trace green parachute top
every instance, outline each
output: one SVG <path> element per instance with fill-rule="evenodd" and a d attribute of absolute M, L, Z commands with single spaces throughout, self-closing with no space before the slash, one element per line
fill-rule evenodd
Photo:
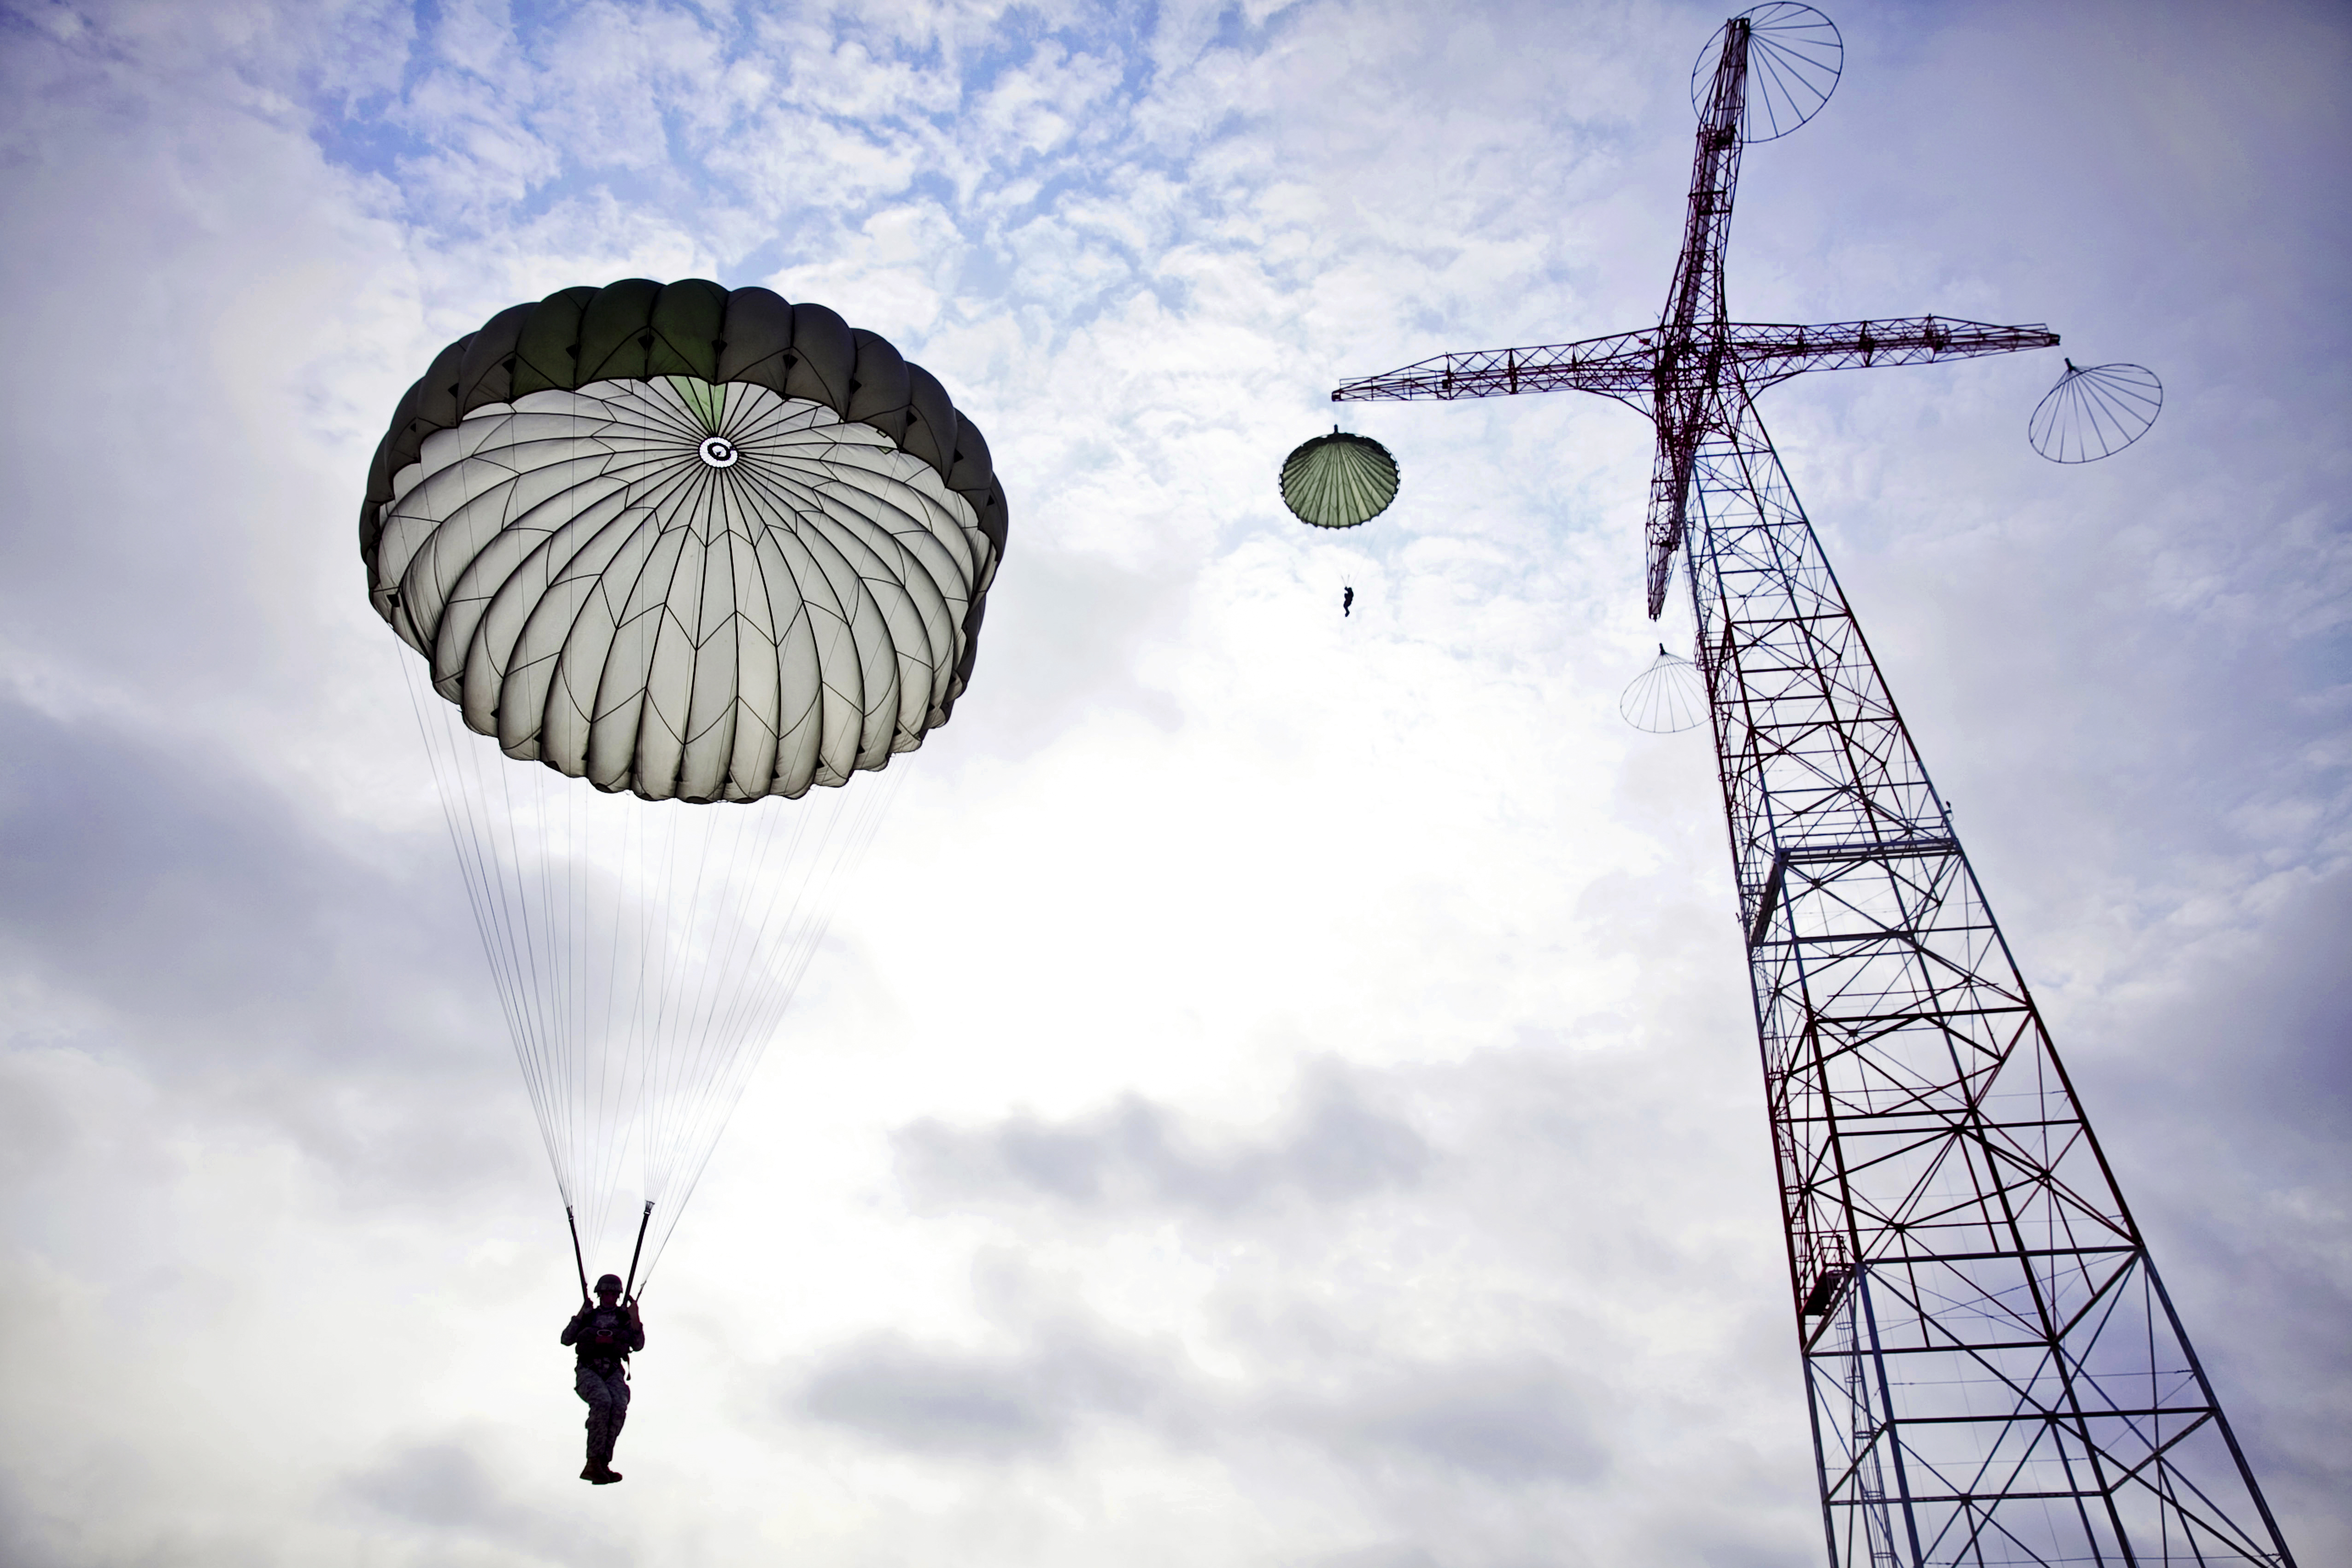
<path fill-rule="evenodd" d="M 1285 460 L 1280 472 L 1280 489 L 1285 504 L 1302 522 L 1330 530 L 1358 526 L 1384 510 L 1393 501 L 1399 488 L 1399 468 L 1393 458 L 1379 441 L 1335 428 L 1331 434 L 1313 437 L 1294 449 Z"/>

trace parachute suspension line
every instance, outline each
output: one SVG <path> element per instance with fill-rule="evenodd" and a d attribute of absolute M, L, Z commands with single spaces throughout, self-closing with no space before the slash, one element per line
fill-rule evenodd
<path fill-rule="evenodd" d="M 747 986 L 730 1012 L 729 1029 L 752 1032 L 780 1017 L 829 928 L 829 888 L 842 874 L 860 862 L 904 784 L 904 771 L 897 778 L 885 778 L 856 800 L 846 837 L 835 833 L 813 849 L 811 872 L 797 888 L 780 931 L 783 962 L 772 968 L 764 983 Z M 828 843 L 835 851 L 829 865 L 823 860 Z M 805 907 L 811 914 L 805 921 L 801 912 Z"/>
<path fill-rule="evenodd" d="M 551 983 L 550 1009 L 560 1013 L 562 1047 L 558 1054 L 562 1097 L 568 1109 L 582 1105 L 579 1079 L 593 1068 L 583 1047 L 591 1036 L 578 1001 L 584 980 L 578 923 L 580 900 L 585 896 L 585 839 L 588 833 L 579 784 L 548 776 L 549 770 L 508 766 L 499 770 L 507 788 L 532 795 L 539 846 L 537 864 Z M 592 1177 L 581 1184 L 593 1196 L 592 1232 L 600 1233 L 604 1220 L 604 1185 Z M 599 1144 L 593 1129 L 574 1128 L 574 1162 L 587 1158 Z M 588 1133 L 584 1148 L 578 1142 L 583 1131 Z"/>
<path fill-rule="evenodd" d="M 444 727 L 467 785 L 464 793 L 469 815 L 484 842 L 478 851 L 486 866 L 495 872 L 518 1015 L 525 1025 L 516 1046 L 534 1098 L 546 1102 L 546 1117 L 562 1152 L 559 1189 L 567 1203 L 576 1200 L 571 1155 L 575 1134 L 562 1082 L 562 1042 L 545 996 L 540 941 L 528 896 L 529 868 L 516 851 L 509 781 L 499 774 L 500 795 L 508 799 L 506 811 L 491 810 L 480 757 L 483 743 L 457 733 L 463 723 L 454 709 L 444 706 Z M 498 841 L 503 828 L 507 843 Z"/>
<path fill-rule="evenodd" d="M 537 1071 L 527 1066 L 536 1093 L 548 1099 L 565 1147 L 558 1173 L 560 1193 L 572 1202 L 578 1128 L 569 1112 L 573 1102 L 570 1053 L 565 1050 L 559 1028 L 555 950 L 549 924 L 551 914 L 544 853 L 534 868 L 523 858 L 516 795 L 518 769 L 501 764 L 485 768 L 484 743 L 462 744 L 453 731 L 461 722 L 452 707 L 444 720 L 463 757 L 471 766 L 478 789 L 467 794 L 488 804 L 488 789 L 479 787 L 485 773 L 496 778 L 503 811 L 483 811 L 493 844 L 504 852 L 494 858 L 513 873 L 513 921 L 520 929 L 527 970 L 518 979 L 527 979 L 537 1047 Z M 527 886 L 535 868 L 540 885 L 540 919 L 534 920 Z M 544 845 L 545 808 L 544 791 L 532 811 Z M 591 1232 L 602 1222 L 597 1205 L 591 1205 Z"/>
<path fill-rule="evenodd" d="M 595 1197 L 593 1232 L 602 1237 L 614 1181 L 605 1167 L 611 1160 L 609 1129 L 624 1109 L 626 1093 L 626 1058 L 615 1074 L 607 1034 L 592 1026 L 583 1010 L 580 1028 L 569 1055 L 580 1082 L 571 1100 L 584 1121 L 579 1156 L 583 1164 L 583 1184 Z M 575 895 L 585 898 L 596 833 L 594 802 L 586 798 L 584 780 L 564 788 L 567 828 L 571 830 L 564 854 L 566 879 Z M 577 936 L 568 951 L 586 956 Z"/>
<path fill-rule="evenodd" d="M 642 1163 L 647 1100 L 661 1050 L 660 988 L 667 973 L 677 901 L 674 868 L 677 819 L 656 807 L 637 804 L 628 807 L 633 820 L 625 830 L 621 861 L 631 926 L 627 969 L 632 973 L 626 1020 L 615 1019 L 599 1044 L 607 1067 L 599 1108 L 599 1191 L 616 1196 L 633 1151 Z"/>
<path fill-rule="evenodd" d="M 493 809 L 481 754 L 485 742 L 466 731 L 455 708 L 445 704 L 440 717 L 467 786 L 463 795 L 482 841 L 481 858 L 497 874 L 511 974 L 524 1028 L 516 1045 L 533 1099 L 546 1103 L 545 1115 L 560 1151 L 558 1179 L 560 1192 L 569 1205 L 579 1199 L 572 1156 L 577 1134 L 564 1086 L 562 1041 L 546 994 L 539 922 L 533 920 L 527 886 L 531 868 L 519 852 L 512 799 L 513 782 L 503 768 L 495 771 L 501 809 Z"/>
<path fill-rule="evenodd" d="M 667 1199 L 667 1222 L 655 1237 L 643 1274 L 647 1281 L 712 1155 L 719 1137 L 830 927 L 830 887 L 861 864 L 905 784 L 904 771 L 877 780 L 850 801 L 834 801 L 835 820 L 815 825 L 795 821 L 782 870 L 789 875 L 808 839 L 810 865 L 788 901 L 772 897 L 751 947 L 753 973 L 730 1009 L 719 1038 L 733 1041 L 676 1134 L 666 1140 L 671 1155 L 683 1161 L 678 1170 L 664 1169 L 657 1183 L 649 1168 L 646 1191 L 658 1194 L 677 1184 Z M 837 819 L 844 809 L 850 814 L 845 833 Z"/>
<path fill-rule="evenodd" d="M 654 1081 L 649 1082 L 644 1125 L 645 1186 L 648 1193 L 656 1191 L 657 1163 L 664 1141 L 667 1105 L 682 1089 L 672 1016 L 675 998 L 685 984 L 682 970 L 694 957 L 703 933 L 704 886 L 709 868 L 716 822 L 706 819 L 692 825 L 699 829 L 692 875 L 692 891 L 684 910 L 689 924 L 684 931 L 675 917 L 664 922 L 671 940 L 666 950 L 652 1037 L 657 1047 L 647 1066 Z M 675 852 L 675 836 L 684 820 L 671 816 L 673 851 L 669 858 L 668 908 L 675 911 L 682 857 Z M 706 954 L 701 973 L 707 974 L 712 966 Z M 666 809 L 674 814 L 688 808 L 674 804 Z"/>
<path fill-rule="evenodd" d="M 646 913 L 635 891 L 641 886 L 647 848 L 644 839 L 647 826 L 641 814 L 625 804 L 588 794 L 575 794 L 584 829 L 574 848 L 584 884 L 590 868 L 611 867 L 610 914 L 604 949 L 603 1005 L 583 1036 L 583 1051 L 593 1041 L 601 1066 L 594 1149 L 602 1152 L 593 1182 L 599 1194 L 611 1194 L 617 1187 L 627 1143 L 610 1135 L 614 1126 L 627 1127 L 635 1103 L 641 1069 L 636 1006 L 642 994 L 642 976 L 635 987 L 625 987 L 625 975 L 640 960 L 647 938 Z"/>
<path fill-rule="evenodd" d="M 583 826 L 572 847 L 575 872 L 584 884 L 587 865 L 610 864 L 615 878 L 605 974 L 606 1003 L 593 1026 L 583 1026 L 580 1048 L 584 1061 L 592 1041 L 595 1043 L 595 1097 L 592 1109 L 593 1131 L 585 1152 L 593 1163 L 589 1184 L 601 1198 L 597 1219 L 600 1235 L 611 1194 L 615 1190 L 627 1143 L 612 1136 L 614 1126 L 625 1127 L 635 1099 L 632 1076 L 638 1054 L 634 1013 L 626 1031 L 622 1030 L 613 1005 L 623 968 L 623 933 L 630 908 L 642 902 L 629 896 L 639 881 L 643 845 L 636 813 L 623 811 L 614 828 L 618 841 L 608 857 L 597 847 L 594 823 L 602 803 L 575 792 L 572 796 Z M 641 952 L 646 937 L 642 908 L 637 929 L 629 945 L 633 952 Z"/>
<path fill-rule="evenodd" d="M 396 649 L 391 655 L 401 674 L 442 808 L 442 813 L 487 963 L 491 967 L 495 988 L 512 1036 L 519 1026 L 510 1010 L 511 998 L 504 981 L 486 909 L 487 885 L 478 886 L 477 868 L 467 851 L 475 847 L 470 834 L 461 837 L 457 830 L 454 794 L 444 776 L 443 760 L 434 742 L 425 709 L 415 688 L 415 673 L 405 654 Z"/>
<path fill-rule="evenodd" d="M 610 940 L 605 965 L 605 998 L 600 1019 L 600 1038 L 610 1039 L 617 1025 L 618 989 L 623 970 L 622 937 L 628 907 L 627 900 L 617 897 L 613 903 Z M 630 885 L 633 848 L 642 856 L 643 824 L 634 812 L 622 822 L 613 863 L 624 889 Z M 642 940 L 635 945 L 641 951 Z"/>
<path fill-rule="evenodd" d="M 798 847 L 815 815 L 789 805 L 780 807 L 790 814 L 789 831 L 778 831 L 782 816 L 753 817 L 753 810 L 778 811 L 778 805 L 754 805 L 732 814 L 726 825 L 734 828 L 727 859 L 742 871 L 721 893 L 728 904 L 729 940 L 726 950 L 709 966 L 680 1030 L 680 1046 L 660 1105 L 656 1134 L 648 1142 L 647 1190 L 665 1190 L 682 1141 L 689 1136 L 692 1104 L 685 1086 L 700 1082 L 705 1096 L 711 1091 L 709 1014 L 703 1005 L 709 979 L 740 964 L 750 984 L 764 945 L 765 918 L 755 933 L 748 904 L 764 889 L 769 892 L 762 914 L 771 918 L 779 900 L 768 878 L 771 858 L 780 837 L 785 842 L 787 867 L 796 858 Z M 756 852 L 746 862 L 741 845 L 746 832 L 759 832 Z M 746 933 L 753 936 L 746 952 Z"/>
<path fill-rule="evenodd" d="M 506 863 L 513 868 L 518 885 L 516 902 L 527 944 L 533 996 L 538 1007 L 540 1037 L 550 1044 L 551 1058 L 559 1075 L 554 1098 L 559 1106 L 571 1104 L 568 1053 L 562 1052 L 555 952 L 551 925 L 553 916 L 548 891 L 549 872 L 544 853 L 546 821 L 543 801 L 537 803 L 541 809 L 531 813 L 543 848 L 533 865 L 522 856 L 515 797 L 519 781 L 510 776 L 517 769 L 500 768 L 495 771 L 506 810 L 489 814 L 493 824 L 508 836 Z M 536 919 L 527 883 L 535 871 L 539 890 Z"/>
<path fill-rule="evenodd" d="M 702 879 L 723 825 L 734 828 L 722 861 L 739 873 L 724 880 L 713 925 L 728 933 L 726 947 L 704 965 L 677 1036 L 683 1045 L 669 1064 L 669 1078 L 656 1106 L 655 1133 L 648 1142 L 647 1191 L 663 1191 L 678 1139 L 687 1134 L 688 1084 L 712 1085 L 710 1024 L 726 975 L 751 973 L 764 949 L 767 924 L 780 900 L 769 890 L 755 933 L 751 905 L 762 890 L 776 886 L 768 880 L 769 862 L 779 837 L 786 839 L 785 870 L 798 860 L 798 847 L 822 812 L 782 803 L 752 803 L 728 810 L 704 837 L 702 862 L 698 868 L 696 905 L 700 908 Z M 790 814 L 789 836 L 775 830 L 779 811 Z M 747 866 L 742 840 L 754 833 L 758 841 Z M 763 810 L 772 815 L 756 818 L 752 813 Z M 661 1163 L 652 1163 L 657 1151 Z"/>
<path fill-rule="evenodd" d="M 750 937 L 744 966 L 755 969 L 751 984 L 735 989 L 739 1004 L 746 992 L 756 992 L 760 984 L 755 964 L 771 949 L 769 937 L 781 900 L 772 896 L 761 910 L 757 931 L 753 930 L 748 908 L 734 923 L 730 947 L 739 947 Z M 720 996 L 714 993 L 706 1010 L 698 996 L 698 1012 L 701 1018 L 694 1050 L 698 1064 L 715 1048 L 724 1049 L 730 1040 L 740 1042 L 742 1037 L 733 1032 L 740 1016 L 738 1006 L 722 1006 Z M 791 835 L 785 838 L 782 874 L 800 862 L 802 843 L 811 837 L 816 814 L 794 809 Z M 782 835 L 771 830 L 761 835 L 751 880 L 746 884 L 744 902 L 749 903 L 751 888 L 763 884 L 768 873 L 768 863 Z M 799 898 L 808 885 L 803 878 L 785 915 L 785 931 L 790 931 L 798 916 Z M 700 1081 L 719 1085 L 719 1076 L 705 1075 Z M 739 831 L 738 839 L 753 828 L 748 819 Z M 821 841 L 831 837 L 830 831 L 814 831 Z M 825 830 L 836 826 L 828 820 Z"/>
<path fill-rule="evenodd" d="M 581 927 L 585 879 L 577 854 L 565 854 L 560 867 L 561 900 L 551 905 L 551 912 L 561 918 L 562 929 L 551 947 L 559 961 L 562 993 L 558 999 L 562 1011 L 563 1037 L 572 1041 L 589 1038 L 584 1005 L 585 969 L 582 963 Z M 546 841 L 551 834 L 568 847 L 577 847 L 585 833 L 576 790 L 560 791 L 562 812 L 560 833 L 551 812 L 543 816 L 541 864 L 544 877 L 551 858 Z"/>
<path fill-rule="evenodd" d="M 679 815 L 650 818 L 636 802 L 611 801 L 582 782 L 489 753 L 494 742 L 465 728 L 457 708 L 425 687 L 430 678 L 394 649 L 443 806 L 445 826 L 571 1227 L 600 1237 L 607 1226 L 621 1167 L 630 1152 L 646 1056 L 655 1045 L 645 994 L 677 900 L 673 843 Z M 628 1017 L 618 1019 L 626 961 L 640 971 Z M 604 986 L 595 986 L 590 973 L 600 947 L 607 960 Z M 599 886 L 597 868 L 617 863 L 618 885 Z M 618 838 L 617 857 L 599 852 Z"/>
<path fill-rule="evenodd" d="M 394 647 L 393 656 L 399 665 L 442 805 L 444 818 L 482 947 L 547 1152 L 557 1173 L 560 1192 L 569 1206 L 572 1197 L 557 1120 L 560 1113 L 547 1094 L 536 1063 L 532 1028 L 524 1010 L 520 967 L 515 957 L 510 907 L 506 897 L 503 869 L 492 868 L 491 846 L 475 806 L 474 792 L 465 788 L 463 750 L 448 732 L 449 709 L 438 697 L 419 689 L 419 676 L 404 647 Z M 458 831 L 462 804 L 465 832 Z"/>

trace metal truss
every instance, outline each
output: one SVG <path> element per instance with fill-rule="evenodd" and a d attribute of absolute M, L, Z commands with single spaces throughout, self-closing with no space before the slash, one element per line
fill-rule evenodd
<path fill-rule="evenodd" d="M 1900 715 L 1752 406 L 1744 397 L 1699 445 L 1693 471 L 1691 580 L 1738 887 L 1832 1564 L 2291 1563 Z"/>
<path fill-rule="evenodd" d="M 1923 318 L 1793 326 L 1730 323 L 1723 304 L 1723 258 L 1739 153 L 1749 26 L 1731 20 L 1702 114 L 1684 248 L 1658 328 L 1559 345 L 1448 355 L 1340 386 L 1334 400 L 1481 396 L 1571 388 L 1608 395 L 1650 416 L 1659 433 L 1648 526 L 1650 615 L 1660 613 L 1677 552 L 1686 559 L 1746 941 L 1832 1568 L 2261 1563 L 2293 1568 L 2290 1555 L 2168 1299 L 1938 797 L 1753 405 L 1761 388 L 1806 369 L 1877 367 L 2056 345 L 2047 329 Z"/>
<path fill-rule="evenodd" d="M 1345 383 L 1332 394 L 1334 401 L 1455 399 L 1579 389 L 1611 396 L 1648 414 L 1661 368 L 1661 354 L 1654 348 L 1670 334 L 1645 330 L 1567 343 L 1444 354 L 1398 370 Z M 1756 389 L 1807 370 L 1860 368 L 1919 363 L 2057 346 L 2060 338 L 2041 325 L 2003 326 L 1929 316 L 1818 324 L 1727 323 L 1722 370 Z"/>

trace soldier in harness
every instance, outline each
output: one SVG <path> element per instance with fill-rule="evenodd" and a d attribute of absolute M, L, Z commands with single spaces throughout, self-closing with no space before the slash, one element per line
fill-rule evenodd
<path fill-rule="evenodd" d="M 586 1423 L 586 1464 L 581 1478 L 600 1486 L 624 1479 L 610 1465 L 617 1437 L 625 1421 L 630 1396 L 626 1358 L 645 1346 L 645 1336 L 635 1300 L 622 1303 L 623 1281 L 610 1273 L 596 1281 L 597 1305 L 583 1307 L 564 1328 L 560 1342 L 577 1349 L 575 1388 L 579 1397 L 590 1406 Z"/>

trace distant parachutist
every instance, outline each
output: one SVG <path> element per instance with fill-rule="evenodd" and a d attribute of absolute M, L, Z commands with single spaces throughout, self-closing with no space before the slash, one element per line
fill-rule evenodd
<path fill-rule="evenodd" d="M 1342 599 L 1343 617 L 1351 615 L 1351 608 L 1355 595 L 1352 586 L 1343 586 L 1343 595 Z"/>

